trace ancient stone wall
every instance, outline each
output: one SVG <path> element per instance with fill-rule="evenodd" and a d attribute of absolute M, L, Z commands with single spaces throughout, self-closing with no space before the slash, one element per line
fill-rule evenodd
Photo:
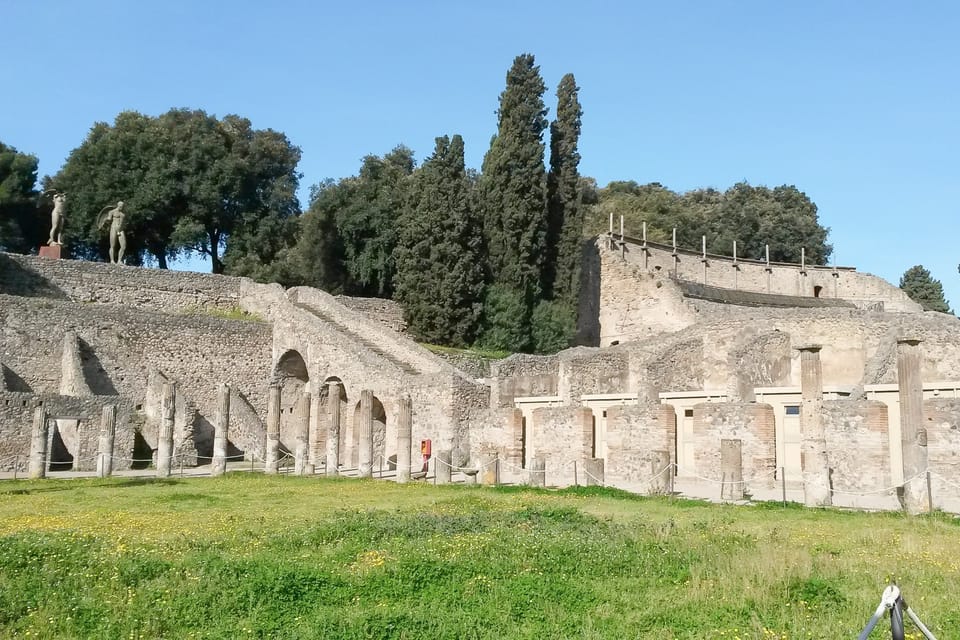
<path fill-rule="evenodd" d="M 507 358 L 491 364 L 491 405 L 495 408 L 512 406 L 515 397 L 536 396 L 557 396 L 560 363 L 557 356 L 538 356 L 523 354 L 514 354 Z"/>
<path fill-rule="evenodd" d="M 0 391 L 0 471 L 26 471 L 30 452 L 31 436 L 34 408 L 42 405 L 47 411 L 49 425 L 57 424 L 57 436 L 73 460 L 72 470 L 89 471 L 95 470 L 102 408 L 109 405 L 117 405 L 117 426 L 114 444 L 115 468 L 130 468 L 134 449 L 135 430 L 139 425 L 135 417 L 134 408 L 128 400 L 115 397 L 89 397 L 83 398 L 59 395 L 55 393 L 27 393 Z"/>
<path fill-rule="evenodd" d="M 638 490 L 645 491 L 662 471 L 660 453 L 664 452 L 670 462 L 675 462 L 676 432 L 676 415 L 672 406 L 647 402 L 637 405 L 611 407 L 607 409 L 606 433 L 608 454 L 606 460 L 606 475 L 612 482 L 623 481 L 637 485 Z"/>
<path fill-rule="evenodd" d="M 593 415 L 590 409 L 582 407 L 560 407 L 556 408 L 540 408 L 533 411 L 533 424 L 528 426 L 527 435 L 528 445 L 534 457 L 545 460 L 546 484 L 554 486 L 564 486 L 574 483 L 574 462 L 581 466 L 584 459 L 592 457 L 593 429 Z"/>
<path fill-rule="evenodd" d="M 181 315 L 99 304 L 81 305 L 62 300 L 0 296 L 0 324 L 5 328 L 0 337 L 0 353 L 6 373 L 20 390 L 38 393 L 55 393 L 59 391 L 62 372 L 63 336 L 70 331 L 76 334 L 84 380 L 96 396 L 129 398 L 140 412 L 146 400 L 149 371 L 156 370 L 178 383 L 185 401 L 189 401 L 209 431 L 216 408 L 216 385 L 225 381 L 262 413 L 266 408 L 266 388 L 271 371 L 272 331 L 270 325 L 261 322 L 230 320 L 202 315 Z"/>
<path fill-rule="evenodd" d="M 239 303 L 241 278 L 227 276 L 122 266 L 93 262 L 70 260 L 57 260 L 13 254 L 0 253 L 0 293 L 18 296 L 68 299 L 75 302 L 108 304 L 172 312 L 210 308 L 235 309 Z"/>
<path fill-rule="evenodd" d="M 712 480 L 722 479 L 721 456 L 721 440 L 727 439 L 740 440 L 742 444 L 742 471 L 746 494 L 757 488 L 769 488 L 773 486 L 776 463 L 775 422 L 773 407 L 767 404 L 755 403 L 702 403 L 694 406 L 693 424 L 695 445 L 696 474 Z"/>
<path fill-rule="evenodd" d="M 874 492 L 891 486 L 890 447 L 888 428 L 888 410 L 885 404 L 875 401 L 834 400 L 824 402 L 822 414 L 832 488 L 837 491 L 856 492 Z"/>
<path fill-rule="evenodd" d="M 593 349 L 581 347 L 564 351 L 560 355 L 558 383 L 557 393 L 565 403 L 578 404 L 583 394 L 617 393 L 629 387 L 629 353 L 623 350 L 613 349 Z"/>
<path fill-rule="evenodd" d="M 730 258 L 707 253 L 705 262 L 700 252 L 681 249 L 674 251 L 672 247 L 648 242 L 645 252 L 639 240 L 627 238 L 626 250 L 621 253 L 627 262 L 641 266 L 644 270 L 668 273 L 681 280 L 729 289 L 777 295 L 844 299 L 862 307 L 890 311 L 920 312 L 920 307 L 909 299 L 903 291 L 874 275 L 858 272 L 854 268 L 780 263 L 769 263 L 739 259 L 736 263 Z M 611 250 L 619 256 L 619 251 Z"/>
<path fill-rule="evenodd" d="M 937 398 L 924 401 L 924 415 L 927 434 L 928 462 L 931 472 L 931 480 L 935 506 L 955 512 L 960 509 L 960 398 Z"/>

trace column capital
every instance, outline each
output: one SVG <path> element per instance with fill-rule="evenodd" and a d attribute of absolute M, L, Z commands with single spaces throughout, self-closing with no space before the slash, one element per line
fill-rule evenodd
<path fill-rule="evenodd" d="M 807 352 L 816 353 L 822 350 L 822 345 L 816 344 L 804 344 L 796 347 L 796 350 L 803 352 Z"/>

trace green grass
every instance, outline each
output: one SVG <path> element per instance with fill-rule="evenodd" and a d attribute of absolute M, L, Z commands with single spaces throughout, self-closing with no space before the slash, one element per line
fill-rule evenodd
<path fill-rule="evenodd" d="M 266 322 L 260 315 L 243 310 L 241 307 L 237 306 L 229 308 L 194 306 L 188 306 L 181 310 L 181 315 L 204 315 L 217 318 L 232 320 L 238 320 L 256 322 Z"/>
<path fill-rule="evenodd" d="M 698 638 L 854 638 L 875 609 L 884 586 L 895 577 L 915 610 L 940 638 L 960 636 L 960 529 L 954 519 L 940 515 L 928 518 L 792 508 L 720 506 L 694 501 L 648 498 L 605 489 L 527 490 L 233 474 L 218 479 L 148 480 L 61 480 L 0 482 L 0 637 L 47 638 Z"/>

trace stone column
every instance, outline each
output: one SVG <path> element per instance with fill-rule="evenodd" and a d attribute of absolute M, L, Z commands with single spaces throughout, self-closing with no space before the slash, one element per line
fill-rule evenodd
<path fill-rule="evenodd" d="M 744 489 L 742 467 L 742 441 L 738 439 L 721 439 L 721 499 L 728 500 L 742 500 L 744 496 Z"/>
<path fill-rule="evenodd" d="M 311 394 L 310 413 L 310 419 L 308 425 L 307 445 L 308 449 L 307 459 L 305 467 L 305 475 L 314 475 L 318 460 L 318 457 L 321 445 L 325 446 L 325 441 L 320 439 L 321 434 L 319 429 L 322 406 L 322 396 L 319 389 L 316 393 Z"/>
<path fill-rule="evenodd" d="M 926 512 L 929 507 L 925 473 L 928 468 L 927 434 L 923 418 L 923 401 L 920 340 L 913 338 L 903 338 L 898 340 L 898 374 L 903 475 L 904 479 L 902 502 L 904 509 L 911 514 Z"/>
<path fill-rule="evenodd" d="M 822 415 L 823 394 L 822 389 L 822 372 L 820 358 L 821 345 L 808 345 L 799 347 L 801 362 L 801 383 L 802 401 L 800 414 L 802 438 L 802 470 L 805 505 L 809 507 L 828 506 L 832 505 L 832 494 L 830 486 L 829 465 Z"/>
<path fill-rule="evenodd" d="M 277 474 L 279 470 L 280 421 L 281 403 L 281 387 L 275 384 L 269 387 L 267 422 L 266 429 L 265 468 L 265 474 Z"/>
<path fill-rule="evenodd" d="M 325 471 L 327 476 L 337 476 L 340 453 L 340 439 L 341 419 L 340 408 L 341 384 L 336 381 L 328 382 L 327 405 L 329 420 L 326 448 L 326 466 Z"/>
<path fill-rule="evenodd" d="M 605 467 L 603 458 L 586 458 L 583 462 L 583 469 L 586 480 L 586 486 L 604 486 L 605 482 Z"/>
<path fill-rule="evenodd" d="M 309 392 L 302 392 L 298 401 L 296 412 L 297 423 L 296 427 L 295 464 L 294 475 L 305 475 L 309 456 L 309 427 L 310 417 L 311 395 Z"/>
<path fill-rule="evenodd" d="M 116 405 L 106 405 L 102 410 L 100 431 L 98 445 L 97 470 L 97 477 L 108 477 L 112 474 L 113 466 L 113 454 L 115 437 L 116 419 L 116 413 L 117 409 Z"/>
<path fill-rule="evenodd" d="M 358 440 L 358 464 L 360 478 L 372 478 L 373 462 L 373 390 L 366 389 L 361 392 L 359 424 L 357 426 L 359 435 Z"/>
<path fill-rule="evenodd" d="M 175 383 L 164 382 L 162 388 L 161 411 L 161 420 L 158 438 L 156 473 L 157 477 L 170 477 L 171 469 L 173 454 L 174 426 L 175 422 L 175 407 L 176 387 Z"/>
<path fill-rule="evenodd" d="M 230 405 L 231 388 L 226 383 L 219 383 L 217 396 L 218 402 L 214 428 L 213 456 L 211 462 L 211 476 L 221 476 L 226 472 L 228 441 L 229 437 Z"/>
<path fill-rule="evenodd" d="M 545 458 L 536 455 L 531 461 L 530 467 L 528 471 L 528 485 L 535 487 L 545 487 Z"/>
<path fill-rule="evenodd" d="M 397 439 L 396 482 L 405 483 L 410 480 L 411 475 L 412 421 L 412 401 L 410 396 L 402 396 L 399 402 L 399 409 Z"/>
<path fill-rule="evenodd" d="M 667 495 L 673 493 L 673 471 L 671 468 L 671 456 L 669 451 L 660 450 L 651 452 L 651 456 L 650 474 L 651 478 L 648 490 L 651 495 Z"/>
<path fill-rule="evenodd" d="M 452 450 L 442 450 L 437 452 L 434 461 L 434 471 L 436 479 L 436 484 L 447 484 L 451 483 L 452 477 Z"/>
<path fill-rule="evenodd" d="M 48 446 L 48 430 L 46 410 L 42 407 L 35 407 L 34 412 L 28 473 L 31 479 L 41 479 L 46 477 Z"/>

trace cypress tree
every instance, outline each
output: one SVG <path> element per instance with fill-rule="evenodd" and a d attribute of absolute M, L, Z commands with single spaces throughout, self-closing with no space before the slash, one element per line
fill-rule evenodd
<path fill-rule="evenodd" d="M 926 311 L 935 311 L 945 313 L 952 313 L 949 305 L 945 298 L 941 282 L 933 278 L 929 270 L 921 265 L 916 265 L 907 270 L 901 277 L 899 286 L 913 301 L 918 303 Z"/>
<path fill-rule="evenodd" d="M 498 130 L 484 159 L 480 184 L 485 236 L 488 246 L 492 283 L 501 295 L 517 298 L 510 304 L 489 304 L 486 310 L 485 333 L 489 335 L 513 335 L 514 344 L 492 344 L 486 339 L 488 346 L 524 350 L 529 344 L 529 331 L 525 331 L 526 336 L 517 336 L 515 331 L 505 332 L 496 330 L 500 325 L 527 325 L 533 307 L 540 298 L 546 234 L 546 174 L 542 136 L 547 124 L 543 95 L 546 88 L 532 55 L 524 54 L 516 57 L 507 75 L 505 89 L 500 96 L 498 115 Z M 503 317 L 509 308 L 511 316 L 516 310 L 518 300 L 523 317 Z"/>
<path fill-rule="evenodd" d="M 582 110 L 578 98 L 578 89 L 573 74 L 566 74 L 560 81 L 557 91 L 558 102 L 556 119 L 550 124 L 551 139 L 550 169 L 548 177 L 548 215 L 546 260 L 544 272 L 544 289 L 546 297 L 562 302 L 575 310 L 579 289 L 581 243 L 583 224 L 583 210 L 581 206 L 578 145 L 581 129 Z"/>
<path fill-rule="evenodd" d="M 476 335 L 484 289 L 484 278 L 482 254 L 482 225 L 471 203 L 471 183 L 465 168 L 463 140 L 458 134 L 451 139 L 445 136 L 437 138 L 434 152 L 414 175 L 400 223 L 400 235 L 396 255 L 396 298 L 403 306 L 409 329 L 422 340 L 445 345 L 464 346 L 471 343 Z"/>

